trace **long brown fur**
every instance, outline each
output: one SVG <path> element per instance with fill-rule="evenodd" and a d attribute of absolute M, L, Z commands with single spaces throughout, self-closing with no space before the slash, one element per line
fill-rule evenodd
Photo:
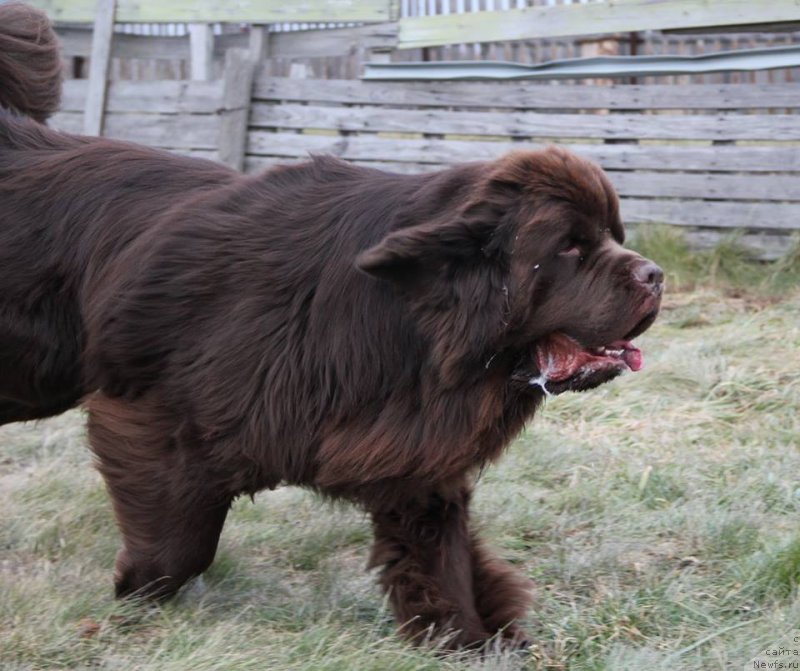
<path fill-rule="evenodd" d="M 28 6 L 17 2 L 8 2 L 0 10 L 0 72 L 2 76 L 0 83 L 0 104 L 8 109 L 20 111 L 41 122 L 47 119 L 60 106 L 62 67 L 57 38 L 45 14 L 32 11 Z"/>
<path fill-rule="evenodd" d="M 614 190 L 600 168 L 564 150 L 521 151 L 492 162 L 457 166 L 434 174 L 403 176 L 350 165 L 327 156 L 245 177 L 213 163 L 184 158 L 122 142 L 57 133 L 31 119 L 0 111 L 0 423 L 47 416 L 87 400 L 90 441 L 109 490 L 123 539 L 115 574 L 116 593 L 166 597 L 211 563 L 229 505 L 236 496 L 289 483 L 353 501 L 371 513 L 376 536 L 372 557 L 405 635 L 415 640 L 447 634 L 451 646 L 479 645 L 498 633 L 515 644 L 526 641 L 519 623 L 530 604 L 530 582 L 484 547 L 469 521 L 471 491 L 477 470 L 499 456 L 542 401 L 542 390 L 526 381 L 538 372 L 531 347 L 550 333 L 565 332 L 589 347 L 633 336 L 648 328 L 658 308 L 660 270 L 621 246 L 623 231 Z M 25 10 L 0 8 L 0 105 L 41 120 L 53 106 L 38 88 L 49 68 L 27 75 L 7 49 L 5 12 Z M 575 381 L 575 390 L 595 386 L 608 377 Z M 585 255 L 564 254 L 577 239 Z M 42 16 L 27 9 L 32 26 Z"/>

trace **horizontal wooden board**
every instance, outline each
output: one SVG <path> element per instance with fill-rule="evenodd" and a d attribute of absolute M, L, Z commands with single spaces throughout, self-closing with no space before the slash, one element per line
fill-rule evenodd
<path fill-rule="evenodd" d="M 112 43 L 112 56 L 119 58 L 176 59 L 189 59 L 189 36 L 171 36 L 141 35 L 122 33 L 115 33 Z M 91 26 L 81 25 L 71 25 L 67 26 L 56 26 L 61 45 L 62 53 L 66 58 L 77 57 L 89 57 L 91 50 L 92 31 Z"/>
<path fill-rule="evenodd" d="M 608 170 L 609 177 L 620 195 L 636 197 L 687 198 L 696 199 L 715 200 L 800 202 L 800 178 L 793 176 L 738 174 L 733 175 L 653 172 L 643 171 L 624 171 Z M 360 164 L 401 173 L 416 173 L 439 169 L 446 166 L 408 162 L 404 163 L 393 161 L 355 161 Z M 262 162 L 250 161 L 252 169 L 281 160 L 275 157 Z"/>
<path fill-rule="evenodd" d="M 116 114 L 112 113 L 105 116 L 103 136 L 168 149 L 207 150 L 217 151 L 219 137 L 220 118 L 212 115 L 168 115 L 146 114 Z M 60 112 L 51 119 L 50 124 L 55 129 L 81 135 L 83 126 L 83 114 L 71 112 Z"/>
<path fill-rule="evenodd" d="M 348 160 L 442 165 L 477 160 L 492 160 L 511 150 L 533 148 L 543 146 L 526 142 L 502 142 L 426 139 L 391 139 L 374 135 L 357 136 L 319 135 L 292 133 L 274 133 L 256 130 L 250 132 L 248 153 L 254 155 L 284 157 L 304 157 L 311 153 L 324 153 L 336 155 Z M 800 172 L 800 147 L 774 146 L 764 147 L 742 146 L 690 146 L 615 144 L 569 144 L 570 148 L 610 169 L 629 170 L 711 171 Z"/>
<path fill-rule="evenodd" d="M 370 168 L 398 174 L 418 174 L 440 170 L 448 166 L 427 164 L 403 163 L 388 161 L 368 161 L 348 160 L 349 163 L 362 167 Z M 250 154 L 245 157 L 244 172 L 249 173 L 257 173 L 278 165 L 288 165 L 300 163 L 309 160 L 309 156 L 298 157 L 276 156 L 263 156 Z"/>
<path fill-rule="evenodd" d="M 116 18 L 117 22 L 148 23 L 171 22 L 199 22 L 203 23 L 220 22 L 264 23 L 289 22 L 369 22 L 390 21 L 396 18 L 395 4 L 390 0 L 307 0 L 288 2 L 284 0 L 238 0 L 234 2 L 220 2 L 216 0 L 163 0 L 144 2 L 137 0 L 117 0 Z M 92 0 L 28 0 L 30 4 L 46 11 L 52 20 L 79 23 L 93 23 L 96 1 Z"/>
<path fill-rule="evenodd" d="M 319 30 L 291 31 L 270 33 L 268 44 L 268 58 L 304 58 L 347 55 L 357 49 L 391 49 L 397 39 L 397 23 L 381 23 L 353 27 Z M 115 33 L 112 45 L 112 55 L 119 58 L 148 59 L 189 59 L 189 36 L 162 36 Z M 57 30 L 60 38 L 63 54 L 68 57 L 79 56 L 88 57 L 91 51 L 91 30 L 89 26 L 59 26 Z M 225 51 L 231 48 L 247 48 L 249 44 L 249 35 L 242 33 L 214 36 L 214 57 L 223 60 Z"/>
<path fill-rule="evenodd" d="M 163 148 L 175 148 L 216 150 L 218 146 L 220 123 L 220 117 L 192 115 L 171 116 L 126 114 L 110 114 L 106 116 L 104 135 L 108 137 L 117 138 Z"/>
<path fill-rule="evenodd" d="M 177 114 L 181 113 L 204 114 L 215 114 L 221 107 L 223 84 L 222 80 L 208 81 L 122 81 L 109 82 L 106 106 L 107 112 L 138 112 L 158 114 Z M 88 87 L 88 80 L 69 80 L 64 82 L 61 110 L 72 112 L 83 111 Z"/>
<path fill-rule="evenodd" d="M 688 227 L 705 227 L 754 230 L 762 229 L 791 231 L 800 229 L 800 204 L 723 202 L 714 202 L 693 200 L 643 199 L 631 198 L 623 198 L 621 204 L 622 218 L 627 222 L 665 224 Z"/>
<path fill-rule="evenodd" d="M 399 49 L 481 42 L 501 42 L 515 40 L 658 30 L 745 25 L 774 24 L 800 21 L 800 4 L 795 0 L 771 0 L 767 2 L 755 2 L 748 0 L 629 0 L 622 2 L 598 2 L 549 6 L 537 6 L 499 11 L 403 18 L 400 22 Z"/>
<path fill-rule="evenodd" d="M 354 165 L 400 174 L 417 174 L 439 170 L 447 166 L 426 164 L 402 163 L 387 161 L 357 161 L 349 160 L 348 162 Z M 309 156 L 297 157 L 246 155 L 243 172 L 251 174 L 260 172 L 279 165 L 288 165 L 300 163 L 309 160 Z"/>
<path fill-rule="evenodd" d="M 618 85 L 606 86 L 584 85 L 545 85 L 526 82 L 407 82 L 391 84 L 353 80 L 303 80 L 265 76 L 257 76 L 254 88 L 254 99 L 370 105 L 395 105 L 421 107 L 446 107 L 530 109 L 572 109 L 577 110 L 600 109 L 622 110 L 679 109 L 733 109 L 800 108 L 800 97 L 794 87 L 780 84 L 768 85 Z"/>
<path fill-rule="evenodd" d="M 669 198 L 693 198 L 709 200 L 751 200 L 784 202 L 789 201 L 800 201 L 800 176 L 737 174 L 733 175 L 653 172 L 636 171 L 632 172 L 608 171 L 611 180 L 618 192 L 627 196 L 653 196 Z"/>
<path fill-rule="evenodd" d="M 307 58 L 348 55 L 359 49 L 377 49 L 390 50 L 397 44 L 397 23 L 381 23 L 354 27 L 318 30 L 275 32 L 269 35 L 269 58 Z"/>
<path fill-rule="evenodd" d="M 463 111 L 356 108 L 309 105 L 255 103 L 251 110 L 251 125 L 257 127 L 380 132 L 522 137 L 558 138 L 643 139 L 676 140 L 800 140 L 800 115 L 782 115 L 752 114 L 743 119 L 740 115 L 723 115 L 559 114 L 518 112 L 467 112 Z"/>

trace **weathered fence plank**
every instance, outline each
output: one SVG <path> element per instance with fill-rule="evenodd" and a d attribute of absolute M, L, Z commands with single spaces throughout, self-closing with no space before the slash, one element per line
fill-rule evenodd
<path fill-rule="evenodd" d="M 601 2 L 548 6 L 537 6 L 501 11 L 489 11 L 460 14 L 403 18 L 400 22 L 399 49 L 482 42 L 499 42 L 528 39 L 673 29 L 770 24 L 800 21 L 800 4 L 794 0 L 771 0 L 767 2 L 753 2 L 749 0 L 629 0 L 625 2 Z"/>
<path fill-rule="evenodd" d="M 217 150 L 220 119 L 215 115 L 164 115 L 136 113 L 132 114 L 108 114 L 105 119 L 104 136 L 167 149 L 188 149 Z M 59 113 L 52 118 L 51 125 L 58 130 L 74 133 L 81 133 L 80 116 L 68 113 Z"/>
<path fill-rule="evenodd" d="M 116 8 L 116 0 L 96 0 L 94 26 L 88 89 L 84 117 L 83 132 L 87 135 L 101 135 L 103 131 L 103 120 L 111 52 L 111 46 Z"/>
<path fill-rule="evenodd" d="M 135 23 L 184 22 L 238 22 L 268 23 L 287 22 L 327 22 L 390 21 L 396 18 L 396 6 L 389 0 L 304 0 L 300 2 L 288 2 L 284 0 L 240 0 L 228 3 L 215 0 L 162 0 L 147 2 L 136 0 L 120 0 L 118 7 L 118 21 Z M 94 16 L 94 0 L 30 0 L 29 3 L 46 11 L 50 17 L 58 21 L 80 23 L 91 23 Z"/>
<path fill-rule="evenodd" d="M 215 116 L 186 115 L 178 116 L 132 115 L 108 115 L 107 136 L 165 148 L 208 149 L 216 149 L 218 145 L 218 135 L 219 119 Z"/>
<path fill-rule="evenodd" d="M 120 33 L 115 33 L 112 45 L 112 57 L 119 58 L 140 59 L 144 58 L 157 59 L 188 59 L 190 55 L 189 36 L 174 36 L 143 35 Z M 56 29 L 61 45 L 62 55 L 67 58 L 78 57 L 88 58 L 91 54 L 92 32 L 90 25 L 71 25 L 67 26 L 57 25 Z"/>
<path fill-rule="evenodd" d="M 247 49 L 249 50 L 251 60 L 255 63 L 261 62 L 264 58 L 268 58 L 270 38 L 268 26 L 264 25 L 254 25 L 249 26 L 249 32 Z M 252 76 L 251 78 L 251 86 L 252 84 Z"/>
<path fill-rule="evenodd" d="M 735 229 L 765 229 L 790 231 L 796 230 L 800 219 L 800 204 L 713 202 L 698 200 L 670 200 L 625 198 L 622 202 L 622 214 L 626 222 L 666 224 L 680 226 L 690 226 Z"/>
<path fill-rule="evenodd" d="M 108 84 L 105 108 L 107 113 L 122 112 L 138 112 L 154 114 L 213 114 L 219 110 L 223 91 L 223 80 L 215 80 L 207 82 L 193 81 L 115 81 Z M 69 80 L 64 83 L 61 108 L 61 112 L 82 112 L 85 107 L 88 80 Z"/>
<path fill-rule="evenodd" d="M 222 104 L 222 115 L 219 133 L 218 149 L 220 161 L 240 171 L 243 166 L 248 126 L 248 118 L 253 77 L 254 63 L 248 50 L 232 49 L 227 53 L 224 74 L 224 90 Z"/>
<path fill-rule="evenodd" d="M 303 102 L 328 102 L 370 105 L 402 105 L 418 107 L 443 107 L 582 110 L 600 109 L 619 110 L 647 110 L 670 109 L 689 110 L 712 109 L 727 110 L 777 108 L 800 108 L 800 97 L 796 87 L 783 84 L 743 85 L 620 85 L 608 86 L 562 85 L 555 86 L 515 82 L 404 82 L 402 86 L 392 86 L 381 83 L 352 80 L 311 80 L 300 83 L 290 79 L 260 75 L 254 85 L 254 98 L 258 100 L 279 100 Z"/>
<path fill-rule="evenodd" d="M 608 173 L 618 192 L 627 196 L 641 196 L 665 198 L 680 198 L 735 201 L 744 200 L 773 201 L 800 201 L 800 176 L 796 175 L 785 176 L 741 174 L 694 174 L 682 172 L 669 173 L 663 172 L 620 172 L 612 171 Z"/>
<path fill-rule="evenodd" d="M 202 23 L 189 25 L 190 41 L 190 75 L 192 80 L 207 81 L 213 78 L 213 62 L 214 36 L 211 24 Z"/>
<path fill-rule="evenodd" d="M 746 125 L 739 115 L 638 115 L 623 114 L 603 115 L 575 115 L 517 112 L 469 112 L 445 110 L 399 110 L 282 104 L 253 104 L 251 124 L 258 127 L 309 129 L 333 129 L 345 131 L 442 134 L 459 135 L 524 137 L 687 140 L 800 140 L 800 115 L 748 115 Z"/>
<path fill-rule="evenodd" d="M 320 30 L 276 32 L 271 35 L 269 56 L 273 58 L 315 58 L 331 55 L 348 55 L 359 49 L 390 49 L 396 46 L 398 28 L 396 23 L 385 23 L 354 27 Z"/>
<path fill-rule="evenodd" d="M 365 136 L 318 135 L 291 133 L 277 133 L 253 130 L 249 133 L 248 156 L 303 157 L 313 153 L 329 153 L 351 161 L 379 161 L 433 166 L 475 160 L 491 160 L 509 151 L 540 146 L 535 143 L 523 143 L 430 139 L 394 139 L 375 135 Z M 597 161 L 607 169 L 632 170 L 800 172 L 800 148 L 783 146 L 754 147 L 750 146 L 692 146 L 620 144 L 577 144 L 564 144 L 582 155 Z"/>
<path fill-rule="evenodd" d="M 394 22 L 342 28 L 279 32 L 269 33 L 269 45 L 265 50 L 265 56 L 272 58 L 313 58 L 348 55 L 359 49 L 390 49 L 396 44 L 397 26 Z M 112 56 L 117 58 L 136 59 L 190 59 L 190 38 L 186 36 L 133 35 L 116 32 L 112 46 Z M 57 26 L 63 53 L 66 57 L 89 57 L 91 50 L 91 26 Z M 245 34 L 224 34 L 215 36 L 213 46 L 215 59 L 223 60 L 226 51 L 231 48 L 248 48 L 249 36 Z"/>

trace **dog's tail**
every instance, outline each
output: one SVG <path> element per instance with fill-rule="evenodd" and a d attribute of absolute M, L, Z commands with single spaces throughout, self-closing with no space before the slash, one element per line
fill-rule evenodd
<path fill-rule="evenodd" d="M 31 117 L 42 123 L 59 107 L 61 94 L 62 68 L 58 40 L 47 16 L 42 12 L 19 2 L 0 3 L 0 106 Z"/>

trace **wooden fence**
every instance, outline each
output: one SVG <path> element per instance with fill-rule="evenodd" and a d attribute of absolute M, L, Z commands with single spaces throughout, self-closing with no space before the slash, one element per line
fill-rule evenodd
<path fill-rule="evenodd" d="M 126 139 L 225 162 L 251 172 L 281 162 L 303 160 L 310 153 L 332 153 L 355 163 L 402 172 L 433 170 L 454 162 L 495 158 L 512 149 L 558 142 L 598 161 L 608 171 L 621 196 L 624 218 L 632 224 L 654 222 L 683 226 L 697 244 L 711 244 L 731 230 L 745 231 L 742 241 L 764 258 L 774 258 L 787 248 L 787 232 L 800 230 L 800 98 L 796 86 L 755 80 L 738 84 L 609 84 L 609 80 L 555 86 L 524 81 L 488 82 L 380 82 L 342 78 L 306 79 L 311 70 L 295 60 L 358 53 L 380 62 L 462 41 L 512 39 L 532 34 L 577 35 L 597 44 L 586 31 L 640 31 L 659 26 L 695 30 L 756 24 L 763 28 L 796 30 L 800 9 L 797 0 L 773 0 L 767 9 L 745 0 L 722 0 L 712 3 L 689 0 L 631 0 L 627 2 L 523 7 L 467 16 L 448 25 L 446 16 L 400 16 L 396 0 L 307 0 L 295 4 L 279 0 L 245 0 L 234 7 L 206 0 L 190 6 L 184 2 L 138 3 L 133 0 L 97 0 L 93 35 L 74 26 L 62 29 L 66 55 L 85 60 L 91 49 L 91 79 L 66 81 L 63 111 L 52 121 L 56 127 Z M 301 16 L 310 21 L 365 21 L 342 29 L 276 33 L 260 23 L 217 36 L 208 24 L 193 24 L 184 38 L 111 36 L 114 20 L 273 21 Z M 106 88 L 110 60 L 143 53 L 190 62 L 191 81 L 116 81 Z M 86 20 L 96 0 L 36 0 L 58 18 Z M 291 77 L 275 76 L 275 61 L 289 59 Z M 677 10 L 697 5 L 689 14 Z"/>
<path fill-rule="evenodd" d="M 215 74 L 220 75 L 224 50 L 246 45 L 249 21 L 270 25 L 265 67 L 275 76 L 286 76 L 299 60 L 317 78 L 355 78 L 377 48 L 393 60 L 422 61 L 479 59 L 534 63 L 558 59 L 605 55 L 697 55 L 711 52 L 799 44 L 800 34 L 791 30 L 800 23 L 800 8 L 794 0 L 772 0 L 768 4 L 742 0 L 718 0 L 713 3 L 690 0 L 655 0 L 614 3 L 571 0 L 302 0 L 245 0 L 232 6 L 210 0 L 189 4 L 175 0 L 140 3 L 118 0 L 117 21 L 123 22 L 115 38 L 112 79 L 183 79 L 191 76 L 190 44 L 204 32 L 176 21 L 229 21 L 214 26 L 213 65 Z M 95 0 L 28 0 L 48 10 L 56 20 L 72 22 L 60 28 L 75 76 L 83 76 L 90 53 L 90 31 L 75 24 L 92 20 Z M 710 73 L 658 79 L 662 83 L 765 83 L 797 80 L 798 70 L 786 69 L 741 73 Z M 758 27 L 759 31 L 742 32 L 747 24 Z M 163 22 L 143 25 L 134 22 L 147 20 Z M 654 80 L 641 78 L 635 83 L 646 83 Z M 728 34 L 714 33 L 724 26 Z"/>
<path fill-rule="evenodd" d="M 330 153 L 355 163 L 400 172 L 430 171 L 455 162 L 495 158 L 510 150 L 558 142 L 602 164 L 621 195 L 624 219 L 630 223 L 663 223 L 685 227 L 694 243 L 708 246 L 736 228 L 746 232 L 741 240 L 763 258 L 777 258 L 788 246 L 787 232 L 800 229 L 800 97 L 795 89 L 780 85 L 745 85 L 553 86 L 520 82 L 380 82 L 286 78 L 257 74 L 250 96 L 236 69 L 238 60 L 229 58 L 225 79 L 208 82 L 114 82 L 109 90 L 104 134 L 227 162 L 253 172 L 277 163 L 303 160 L 311 153 Z M 64 109 L 52 122 L 57 128 L 80 131 L 86 82 L 72 81 L 66 83 Z"/>
<path fill-rule="evenodd" d="M 304 66 L 311 77 L 319 79 L 357 79 L 364 65 L 379 52 L 392 61 L 413 62 L 453 60 L 502 60 L 526 64 L 569 58 L 604 55 L 690 55 L 800 44 L 800 32 L 766 33 L 744 33 L 723 36 L 711 34 L 686 35 L 657 32 L 617 35 L 610 39 L 594 40 L 564 38 L 415 49 L 399 51 L 392 49 L 397 41 L 398 24 L 380 23 L 335 29 L 317 28 L 286 31 L 270 30 L 262 67 L 274 76 L 288 76 L 294 64 Z M 110 74 L 112 80 L 154 80 L 191 78 L 191 39 L 189 33 L 169 35 L 164 27 L 148 26 L 148 32 L 136 34 L 117 32 L 114 36 Z M 716 72 L 692 75 L 640 77 L 634 83 L 787 83 L 800 81 L 800 68 L 744 72 Z M 91 26 L 70 25 L 58 27 L 70 78 L 84 78 L 87 74 L 90 61 L 92 34 Z M 224 26 L 214 36 L 212 45 L 213 75 L 221 76 L 225 52 L 231 48 L 244 48 L 248 45 L 250 30 L 249 26 Z"/>
<path fill-rule="evenodd" d="M 252 85 L 253 65 L 246 50 L 232 49 L 227 53 L 223 77 L 219 79 L 182 81 L 122 81 L 109 83 L 105 96 L 102 135 L 136 142 L 180 153 L 219 161 L 238 169 L 243 168 Z M 50 125 L 54 128 L 74 133 L 83 133 L 86 121 L 87 101 L 91 102 L 91 82 L 87 80 L 67 80 L 64 85 L 61 109 L 51 120 Z"/>
<path fill-rule="evenodd" d="M 308 153 L 331 153 L 357 163 L 405 173 L 435 169 L 454 162 L 495 158 L 510 150 L 555 141 L 599 162 L 609 173 L 622 198 L 623 215 L 629 223 L 657 222 L 689 227 L 695 242 L 709 244 L 719 240 L 720 230 L 742 229 L 748 232 L 743 241 L 763 257 L 777 257 L 786 247 L 785 231 L 800 229 L 800 118 L 794 114 L 767 114 L 766 105 L 794 110 L 800 106 L 797 91 L 781 86 L 625 86 L 595 87 L 476 82 L 396 83 L 297 80 L 262 77 L 255 82 L 245 168 L 252 171 L 278 161 L 303 159 Z"/>

